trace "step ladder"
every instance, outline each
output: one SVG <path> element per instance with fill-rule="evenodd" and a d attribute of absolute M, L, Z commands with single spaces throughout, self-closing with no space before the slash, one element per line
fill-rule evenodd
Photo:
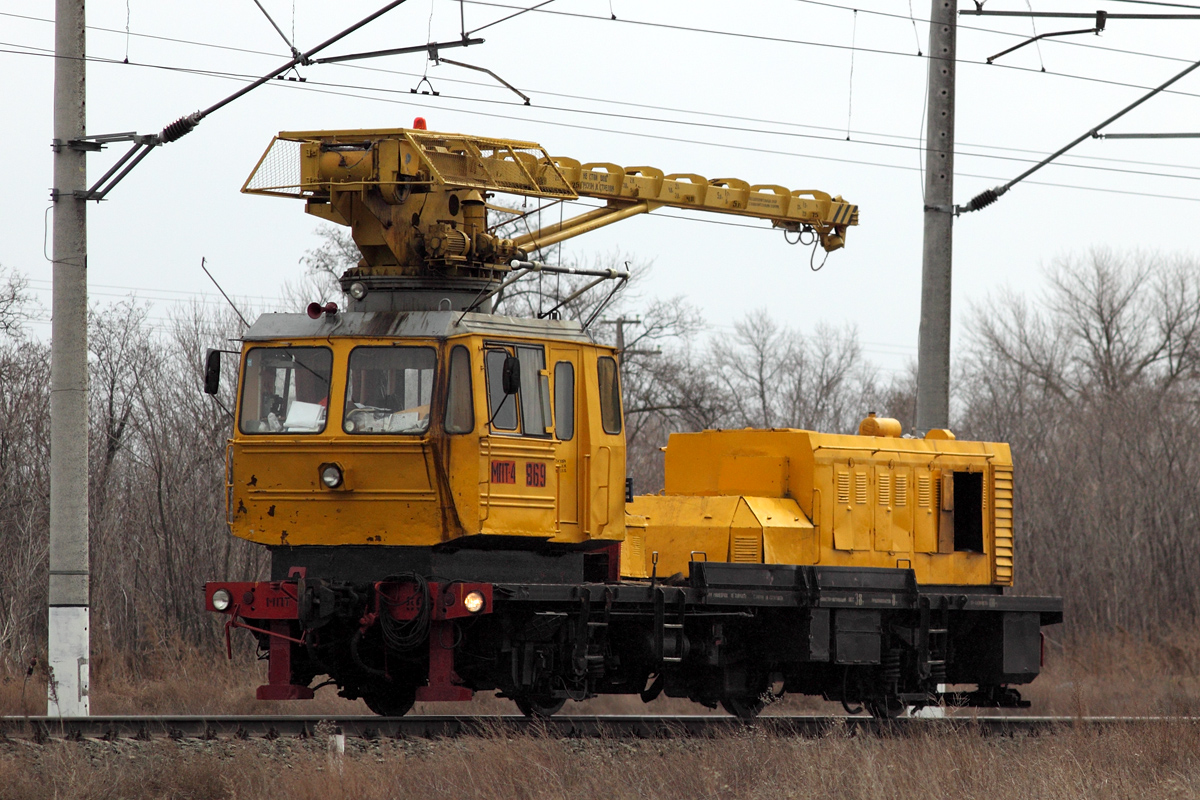
<path fill-rule="evenodd" d="M 948 601 L 945 597 L 939 598 L 935 609 L 929 597 L 922 597 L 919 602 L 920 624 L 918 647 L 920 660 L 919 665 L 920 677 L 930 679 L 937 684 L 944 684 L 946 680 L 949 641 L 948 620 L 949 616 Z"/>
<path fill-rule="evenodd" d="M 668 589 L 664 587 L 656 587 L 654 597 L 654 605 L 656 657 L 664 664 L 677 664 L 683 661 L 684 624 L 686 613 L 686 595 L 682 589 L 671 589 L 675 594 L 672 611 L 672 621 L 668 622 L 667 593 Z M 668 656 L 667 649 L 668 631 L 672 634 L 669 638 L 673 641 L 672 653 Z"/>

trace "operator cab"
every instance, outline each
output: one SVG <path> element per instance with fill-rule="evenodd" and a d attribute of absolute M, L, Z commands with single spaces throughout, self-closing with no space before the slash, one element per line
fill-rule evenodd
<path fill-rule="evenodd" d="M 611 348 L 591 343 L 577 322 L 528 320 L 476 313 L 428 312 L 347 312 L 313 320 L 301 315 L 266 315 L 245 334 L 235 431 L 229 451 L 229 522 L 235 535 L 265 544 L 288 546 L 341 544 L 431 546 L 472 537 L 522 537 L 532 540 L 579 544 L 594 540 L 617 541 L 624 537 L 624 446 L 617 361 Z"/>

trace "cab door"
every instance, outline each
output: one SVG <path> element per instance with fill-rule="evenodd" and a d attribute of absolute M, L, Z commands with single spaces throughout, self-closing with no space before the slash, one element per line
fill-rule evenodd
<path fill-rule="evenodd" d="M 618 364 L 613 354 L 604 347 L 584 351 L 577 376 L 578 410 L 577 428 L 580 481 L 580 518 L 581 536 L 588 539 L 621 540 L 625 535 L 625 442 L 622 415 Z"/>
<path fill-rule="evenodd" d="M 580 393 L 580 348 L 551 344 L 548 349 L 548 367 L 552 384 L 555 445 L 554 467 L 557 478 L 557 518 L 559 538 L 574 541 L 580 541 L 580 476 L 579 443 L 582 433 L 578 430 Z"/>
<path fill-rule="evenodd" d="M 481 432 L 480 447 L 481 464 L 480 499 L 481 532 L 502 535 L 523 535 L 549 538 L 557 534 L 556 517 L 557 476 L 554 471 L 555 444 L 551 414 L 550 385 L 543 344 L 538 343 L 485 341 L 484 361 L 488 407 L 487 423 Z M 518 371 L 518 390 L 510 395 L 504 391 L 505 362 L 514 358 Z"/>

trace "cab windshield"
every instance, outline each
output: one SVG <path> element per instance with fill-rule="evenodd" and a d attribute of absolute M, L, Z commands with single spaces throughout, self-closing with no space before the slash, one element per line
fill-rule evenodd
<path fill-rule="evenodd" d="M 326 347 L 254 347 L 247 352 L 240 408 L 239 430 L 243 433 L 252 434 L 271 433 L 305 434 L 319 433 L 325 428 L 332 370 L 332 352 Z"/>
<path fill-rule="evenodd" d="M 422 434 L 429 428 L 436 353 L 432 347 L 393 346 L 359 346 L 350 353 L 343 429 L 350 434 Z"/>

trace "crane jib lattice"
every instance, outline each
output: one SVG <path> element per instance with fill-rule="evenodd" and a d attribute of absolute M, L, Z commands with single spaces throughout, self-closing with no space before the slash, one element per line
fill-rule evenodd
<path fill-rule="evenodd" d="M 275 138 L 244 185 L 243 192 L 296 198 L 321 203 L 337 193 L 375 190 L 385 203 L 399 205 L 414 192 L 465 189 L 558 200 L 601 199 L 622 218 L 663 207 L 708 211 L 770 220 L 774 226 L 792 231 L 813 230 L 827 251 L 843 246 L 846 228 L 858 223 L 858 206 L 819 190 L 791 190 L 775 184 L 752 184 L 736 178 L 707 179 L 692 173 L 669 174 L 650 166 L 623 167 L 607 162 L 583 162 L 569 157 L 551 156 L 537 143 L 407 129 L 375 129 L 338 131 L 284 132 Z M 591 224 L 569 236 L 599 227 Z"/>

